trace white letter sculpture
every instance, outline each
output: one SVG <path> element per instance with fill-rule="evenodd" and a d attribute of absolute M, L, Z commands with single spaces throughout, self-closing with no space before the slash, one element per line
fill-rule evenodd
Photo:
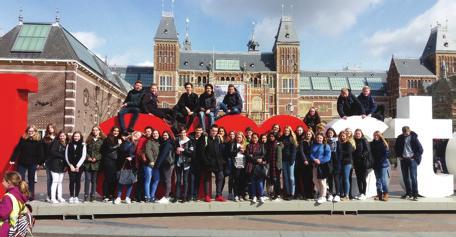
<path fill-rule="evenodd" d="M 372 136 L 375 131 L 379 131 L 383 133 L 388 127 L 385 123 L 374 118 L 370 117 L 365 117 L 364 119 L 360 116 L 351 116 L 346 119 L 337 119 L 333 120 L 326 125 L 326 129 L 332 127 L 338 135 L 343 129 L 350 128 L 353 132 L 357 129 L 361 129 L 364 135 L 368 141 L 372 141 Z M 372 169 L 367 176 L 366 181 L 367 181 L 366 194 L 367 197 L 372 197 L 377 195 L 376 186 L 376 177 Z M 357 185 L 356 178 L 352 178 L 352 183 L 351 190 L 358 190 Z M 360 191 L 353 192 L 354 195 Z"/>
<path fill-rule="evenodd" d="M 386 138 L 395 138 L 402 133 L 402 126 L 409 126 L 412 130 L 418 134 L 418 138 L 422 145 L 423 149 L 422 161 L 418 167 L 417 173 L 418 185 L 418 191 L 420 195 L 427 197 L 445 197 L 453 194 L 454 186 L 452 175 L 436 175 L 433 171 L 433 139 L 437 139 L 452 138 L 452 120 L 448 119 L 432 119 L 432 97 L 426 96 L 409 96 L 397 98 L 397 118 L 388 122 L 389 127 L 384 134 Z M 401 175 L 401 184 L 404 188 L 403 180 Z M 400 163 L 398 160 L 398 168 L 400 168 Z M 396 154 L 397 157 L 402 154 Z"/>

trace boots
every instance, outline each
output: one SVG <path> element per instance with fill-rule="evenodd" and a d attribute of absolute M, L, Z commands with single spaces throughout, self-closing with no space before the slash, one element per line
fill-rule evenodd
<path fill-rule="evenodd" d="M 387 201 L 389 200 L 389 194 L 385 192 L 384 194 L 383 192 L 383 199 L 382 200 L 386 202 Z"/>
<path fill-rule="evenodd" d="M 382 192 L 377 192 L 377 196 L 374 197 L 374 200 L 383 200 L 383 197 Z"/>

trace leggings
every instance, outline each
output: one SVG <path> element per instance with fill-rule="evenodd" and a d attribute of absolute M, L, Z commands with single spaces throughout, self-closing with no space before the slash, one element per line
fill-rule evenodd
<path fill-rule="evenodd" d="M 163 180 L 165 184 L 165 192 L 164 197 L 169 198 L 169 196 L 171 192 L 172 184 L 171 185 L 172 174 L 174 167 L 175 166 L 163 166 L 161 169 Z"/>
<path fill-rule="evenodd" d="M 69 171 L 69 178 L 70 180 L 69 185 L 70 193 L 70 197 L 78 197 L 80 192 L 81 184 L 81 178 L 82 172 L 81 170 L 78 172 L 73 172 Z"/>
<path fill-rule="evenodd" d="M 363 194 L 365 195 L 366 193 L 367 183 L 366 179 L 367 175 L 367 170 L 363 167 L 356 167 L 355 165 L 355 170 L 357 181 L 359 192 L 360 195 Z"/>
<path fill-rule="evenodd" d="M 117 170 L 117 167 L 116 160 L 109 159 L 105 159 L 104 161 L 103 159 L 104 180 L 103 187 L 103 192 L 104 198 L 113 198 L 114 196 L 114 191 L 116 186 L 117 180 L 116 174 Z"/>

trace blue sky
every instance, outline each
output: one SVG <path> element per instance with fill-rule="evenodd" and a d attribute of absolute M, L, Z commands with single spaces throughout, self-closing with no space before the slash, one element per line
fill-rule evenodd
<path fill-rule="evenodd" d="M 450 33 L 456 32 L 456 0 L 322 0 L 318 1 L 310 0 L 174 0 L 174 11 L 176 25 L 182 39 L 185 33 L 185 17 L 190 19 L 190 35 L 194 50 L 239 51 L 246 51 L 246 44 L 253 28 L 252 22 L 256 21 L 255 34 L 260 43 L 260 51 L 271 51 L 274 35 L 277 29 L 282 10 L 281 6 L 283 1 L 285 14 L 293 17 L 301 43 L 301 70 L 339 70 L 346 66 L 357 66 L 365 70 L 387 70 L 392 54 L 398 57 L 419 57 L 429 34 L 431 25 L 448 20 Z M 138 64 L 150 64 L 153 60 L 153 39 L 162 11 L 162 0 L 80 0 L 76 1 L 62 0 L 2 0 L 0 11 L 0 32 L 5 33 L 17 24 L 19 8 L 23 7 L 23 14 L 25 22 L 53 22 L 58 8 L 61 16 L 61 24 L 65 27 L 96 53 L 102 56 L 107 56 L 111 65 Z M 171 10 L 171 0 L 165 0 L 165 10 Z"/>

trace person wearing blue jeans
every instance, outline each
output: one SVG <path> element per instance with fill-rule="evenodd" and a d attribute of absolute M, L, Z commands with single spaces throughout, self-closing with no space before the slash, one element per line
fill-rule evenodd
<path fill-rule="evenodd" d="M 227 93 L 224 98 L 223 102 L 219 104 L 220 109 L 224 111 L 226 115 L 239 114 L 242 112 L 243 103 L 242 99 L 240 95 L 233 84 L 229 84 L 231 85 L 228 85 Z"/>
<path fill-rule="evenodd" d="M 216 114 L 216 100 L 215 95 L 213 91 L 213 85 L 211 84 L 206 84 L 205 87 L 205 92 L 199 96 L 199 107 L 200 111 L 198 115 L 200 125 L 203 129 L 203 131 L 206 131 L 207 127 L 211 127 L 214 123 Z M 209 120 L 208 122 L 208 126 L 206 126 L 205 117 L 207 116 Z"/>
<path fill-rule="evenodd" d="M 297 149 L 297 141 L 296 136 L 290 126 L 286 126 L 284 130 L 284 134 L 280 139 L 283 145 L 282 153 L 283 171 L 283 181 L 284 185 L 285 193 L 286 194 L 284 198 L 286 200 L 290 200 L 294 198 L 295 192 L 295 179 L 294 175 L 296 155 Z"/>
<path fill-rule="evenodd" d="M 388 190 L 388 179 L 389 173 L 388 169 L 390 165 L 389 166 L 388 156 L 389 148 L 388 144 L 379 131 L 375 131 L 373 136 L 374 140 L 370 143 L 371 151 L 374 163 L 373 166 L 376 179 L 377 195 L 376 200 L 388 201 L 389 197 Z"/>
<path fill-rule="evenodd" d="M 401 166 L 402 175 L 406 190 L 405 189 L 406 193 L 401 197 L 404 199 L 409 198 L 413 198 L 414 202 L 418 200 L 419 192 L 418 193 L 417 170 L 417 166 L 420 164 L 423 151 L 422 145 L 418 139 L 418 135 L 414 132 L 409 129 L 411 128 L 405 125 L 402 129 L 402 134 L 397 137 L 395 144 L 395 154 L 399 157 Z"/>
<path fill-rule="evenodd" d="M 143 168 L 144 172 L 144 179 L 145 201 L 148 202 L 155 202 L 155 195 L 160 179 L 160 172 L 159 165 L 157 162 L 159 151 L 160 145 L 159 138 L 159 134 L 158 130 L 153 130 L 151 139 L 146 142 L 145 146 L 143 159 L 145 159 Z"/>
<path fill-rule="evenodd" d="M 347 132 L 343 131 L 339 133 L 339 137 L 336 152 L 337 153 L 336 158 L 340 161 L 341 165 L 340 180 L 340 195 L 343 200 L 348 200 L 351 188 L 350 183 L 352 167 L 353 159 L 352 155 L 353 147 L 351 143 L 349 142 Z"/>
<path fill-rule="evenodd" d="M 133 132 L 133 129 L 136 122 L 141 111 L 140 106 L 141 108 L 141 101 L 143 96 L 142 83 L 140 80 L 137 80 L 134 85 L 134 89 L 129 91 L 125 100 L 118 114 L 119 125 L 122 133 L 129 132 Z M 127 127 L 126 129 L 124 115 L 131 113 L 132 117 L 129 123 L 128 130 Z"/>

